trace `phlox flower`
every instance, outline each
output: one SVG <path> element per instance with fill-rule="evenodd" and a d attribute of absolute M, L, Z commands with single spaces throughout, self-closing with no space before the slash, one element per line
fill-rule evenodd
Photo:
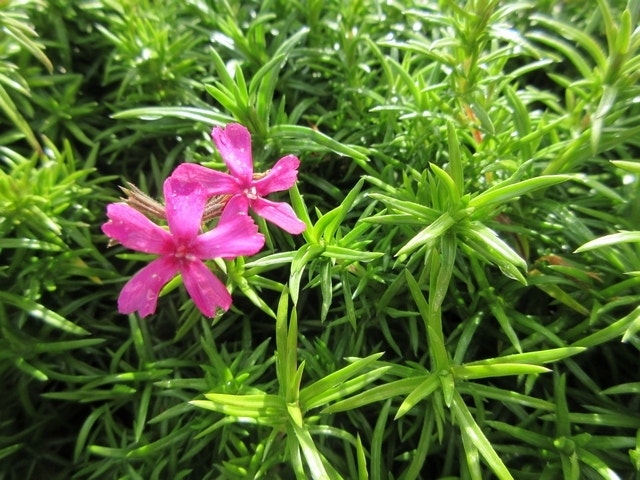
<path fill-rule="evenodd" d="M 215 228 L 200 234 L 202 216 L 207 199 L 207 194 L 201 185 L 169 177 L 163 185 L 168 230 L 157 225 L 141 213 L 125 203 L 114 203 L 107 206 L 108 221 L 102 227 L 102 231 L 110 238 L 133 250 L 160 255 L 137 273 L 123 286 L 118 301 L 118 308 L 121 313 L 127 314 L 137 311 L 143 317 L 155 312 L 160 289 L 177 274 L 181 274 L 185 288 L 201 312 L 208 317 L 214 316 L 218 307 L 228 311 L 231 304 L 231 297 L 224 284 L 208 269 L 203 260 L 218 258 L 230 259 L 238 256 L 255 254 L 264 246 L 264 236 L 258 232 L 257 225 L 235 201 L 228 203 Z"/>
<path fill-rule="evenodd" d="M 174 177 L 197 182 L 203 185 L 209 197 L 217 195 L 231 195 L 243 211 L 248 211 L 250 207 L 255 213 L 288 232 L 294 234 L 298 234 L 305 230 L 306 226 L 296 215 L 288 203 L 271 201 L 263 198 L 270 193 L 287 190 L 296 183 L 299 159 L 293 155 L 288 155 L 278 160 L 272 169 L 264 174 L 254 176 L 250 132 L 241 124 L 229 124 L 225 128 L 215 127 L 212 132 L 213 140 L 230 173 L 224 173 L 195 164 L 184 163 L 178 166 L 171 175 Z"/>

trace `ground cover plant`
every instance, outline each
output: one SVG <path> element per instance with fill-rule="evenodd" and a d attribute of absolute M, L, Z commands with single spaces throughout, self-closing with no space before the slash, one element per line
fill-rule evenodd
<path fill-rule="evenodd" d="M 635 479 L 640 477 L 640 248 L 640 37 L 638 0 L 500 2 L 495 0 L 240 1 L 0 0 L 0 430 L 0 479 L 248 479 Z"/>

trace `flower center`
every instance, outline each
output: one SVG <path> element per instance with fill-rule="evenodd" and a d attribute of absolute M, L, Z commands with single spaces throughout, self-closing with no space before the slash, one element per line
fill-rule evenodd
<path fill-rule="evenodd" d="M 250 200 L 254 200 L 258 198 L 258 196 L 257 191 L 255 186 L 251 186 L 251 187 L 245 189 L 244 192 L 248 199 L 249 198 Z"/>
<path fill-rule="evenodd" d="M 194 261 L 197 257 L 191 253 L 190 254 L 189 247 L 186 245 L 178 245 L 175 252 L 175 257 L 180 260 L 190 261 Z"/>

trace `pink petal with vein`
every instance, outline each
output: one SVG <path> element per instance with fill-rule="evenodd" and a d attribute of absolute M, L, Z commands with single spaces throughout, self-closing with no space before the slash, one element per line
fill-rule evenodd
<path fill-rule="evenodd" d="M 258 232 L 258 228 L 253 219 L 244 213 L 239 213 L 231 214 L 223 213 L 223 217 L 217 226 L 213 229 L 199 236 L 193 247 L 193 253 L 202 259 L 221 258 L 229 259 L 245 255 L 252 255 L 258 252 L 264 245 L 265 240 L 263 235 Z"/>
<path fill-rule="evenodd" d="M 225 223 L 228 220 L 235 218 L 237 214 L 243 214 L 247 215 L 249 210 L 251 201 L 243 194 L 239 195 L 235 195 L 229 199 L 223 211 L 218 225 Z"/>
<path fill-rule="evenodd" d="M 127 248 L 147 253 L 160 254 L 165 254 L 171 252 L 173 248 L 173 242 L 170 233 L 161 228 L 135 209 L 124 203 L 114 203 L 107 206 L 107 214 L 109 221 L 102 225 L 102 229 L 103 233 L 112 239 L 117 241 Z"/>
<path fill-rule="evenodd" d="M 241 193 L 243 190 L 239 185 L 239 181 L 234 177 L 226 173 L 220 172 L 200 165 L 189 163 L 182 163 L 173 172 L 170 176 L 182 180 L 200 183 L 205 189 L 209 197 L 216 195 Z"/>
<path fill-rule="evenodd" d="M 293 186 L 297 180 L 298 171 L 297 170 L 300 162 L 298 158 L 293 155 L 287 155 L 279 160 L 269 172 L 262 178 L 253 182 L 259 196 L 264 196 L 272 192 L 287 190 Z"/>
<path fill-rule="evenodd" d="M 212 137 L 219 151 L 221 156 L 234 177 L 238 178 L 245 186 L 249 186 L 252 180 L 253 172 L 253 166 L 251 146 L 251 137 L 247 128 L 239 124 L 235 123 L 227 125 L 224 129 L 219 127 L 215 127 L 212 132 Z"/>
<path fill-rule="evenodd" d="M 274 202 L 261 198 L 259 198 L 251 202 L 251 207 L 257 214 L 291 234 L 297 234 L 301 233 L 306 229 L 306 225 L 296 216 L 292 208 L 289 204 L 282 202 Z"/>
<path fill-rule="evenodd" d="M 187 181 L 172 177 L 168 177 L 164 183 L 164 192 L 167 220 L 169 228 L 175 239 L 176 243 L 188 242 L 194 239 L 200 231 L 202 218 L 206 201 L 206 193 L 202 186 L 198 183 Z"/>
<path fill-rule="evenodd" d="M 120 313 L 127 314 L 137 311 L 143 317 L 154 313 L 156 309 L 159 293 L 163 286 L 178 273 L 178 267 L 173 257 L 161 257 L 153 261 L 138 272 L 127 282 L 121 291 L 118 300 L 118 309 Z"/>
<path fill-rule="evenodd" d="M 218 307 L 228 310 L 231 305 L 232 299 L 224 284 L 200 261 L 192 261 L 185 264 L 182 269 L 182 277 L 184 286 L 196 305 L 203 314 L 208 317 L 214 317 Z"/>

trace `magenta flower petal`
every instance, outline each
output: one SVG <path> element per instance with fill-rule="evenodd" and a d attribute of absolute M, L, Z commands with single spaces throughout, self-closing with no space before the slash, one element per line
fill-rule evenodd
<path fill-rule="evenodd" d="M 198 183 L 177 179 L 179 178 L 169 177 L 164 182 L 164 192 L 167 221 L 170 231 L 173 235 L 177 243 L 189 242 L 197 236 L 201 227 L 202 216 L 207 198 L 206 193 L 202 186 Z"/>
<path fill-rule="evenodd" d="M 205 189 L 209 197 L 216 195 L 242 193 L 243 189 L 239 185 L 239 181 L 234 177 L 226 173 L 220 172 L 200 165 L 188 163 L 183 163 L 176 168 L 170 176 L 182 180 L 200 183 Z"/>
<path fill-rule="evenodd" d="M 200 261 L 193 261 L 185 264 L 181 271 L 184 286 L 195 304 L 204 315 L 208 317 L 215 316 L 217 307 L 222 307 L 225 311 L 229 309 L 232 301 L 231 296 L 222 282 Z"/>
<path fill-rule="evenodd" d="M 215 127 L 212 132 L 212 137 L 221 156 L 234 177 L 240 180 L 245 186 L 249 186 L 252 180 L 253 172 L 253 166 L 251 144 L 251 137 L 247 128 L 242 125 L 236 123 L 227 125 L 224 129 L 219 127 Z"/>
<path fill-rule="evenodd" d="M 121 291 L 118 300 L 118 309 L 120 313 L 127 314 L 137 311 L 143 317 L 154 313 L 156 309 L 159 292 L 166 283 L 178 273 L 178 265 L 174 258 L 169 256 L 164 256 L 153 261 L 134 275 L 125 285 Z"/>
<path fill-rule="evenodd" d="M 250 207 L 251 202 L 247 196 L 243 195 L 235 195 L 230 198 L 225 206 L 220 219 L 220 223 L 224 223 L 228 220 L 233 219 L 238 214 L 243 214 L 247 215 Z"/>
<path fill-rule="evenodd" d="M 251 207 L 257 214 L 291 234 L 298 234 L 303 232 L 306 228 L 306 224 L 299 219 L 295 214 L 292 208 L 289 204 L 282 202 L 274 202 L 261 198 L 251 201 Z"/>
<path fill-rule="evenodd" d="M 297 169 L 300 163 L 299 159 L 293 155 L 287 155 L 279 160 L 269 172 L 261 179 L 254 181 L 253 185 L 255 186 L 258 195 L 264 196 L 272 192 L 282 191 L 287 190 L 293 186 L 297 180 L 298 173 Z"/>
<path fill-rule="evenodd" d="M 229 259 L 245 255 L 252 255 L 258 252 L 264 245 L 265 240 L 263 235 L 258 232 L 258 228 L 253 219 L 246 214 L 238 212 L 234 214 L 223 213 L 223 217 L 216 228 L 199 236 L 193 247 L 194 254 L 203 259 L 220 258 Z"/>
<path fill-rule="evenodd" d="M 147 253 L 160 254 L 164 254 L 170 252 L 173 248 L 173 241 L 170 233 L 155 224 L 141 213 L 124 203 L 112 203 L 107 206 L 107 214 L 109 221 L 102 225 L 102 230 L 104 234 L 120 243 L 127 248 Z"/>

